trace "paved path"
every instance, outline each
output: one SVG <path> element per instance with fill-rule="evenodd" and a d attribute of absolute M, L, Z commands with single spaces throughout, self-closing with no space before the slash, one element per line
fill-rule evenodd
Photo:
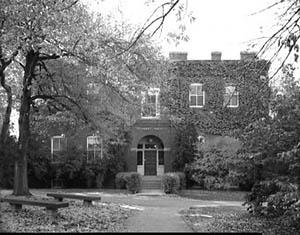
<path fill-rule="evenodd" d="M 192 206 L 241 206 L 242 202 L 222 201 L 205 201 L 201 200 L 189 199 L 175 196 L 153 196 L 125 195 L 121 195 L 101 194 L 102 202 L 111 202 L 118 203 L 131 206 L 137 208 L 139 211 L 134 216 L 130 217 L 127 221 L 126 227 L 128 232 L 193 232 L 188 225 L 184 222 L 179 213 L 182 209 L 187 209 Z"/>

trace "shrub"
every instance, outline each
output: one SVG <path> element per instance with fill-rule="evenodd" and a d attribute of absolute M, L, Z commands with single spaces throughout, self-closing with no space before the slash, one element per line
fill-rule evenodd
<path fill-rule="evenodd" d="M 116 174 L 115 182 L 117 190 L 118 189 L 126 189 L 131 192 L 134 193 L 136 193 L 140 191 L 141 189 L 142 178 L 140 174 L 136 172 L 118 172 L 120 173 Z"/>
<path fill-rule="evenodd" d="M 247 209 L 250 212 L 257 215 L 262 215 L 270 217 L 280 216 L 284 215 L 287 210 L 300 200 L 299 193 L 296 186 L 285 181 L 275 180 L 270 180 L 266 181 L 257 182 L 253 187 L 251 191 L 246 197 L 246 202 L 243 204 L 248 206 Z"/>
<path fill-rule="evenodd" d="M 115 180 L 115 184 L 117 189 L 126 189 L 126 175 L 128 175 L 132 172 L 120 172 L 116 174 Z"/>
<path fill-rule="evenodd" d="M 254 174 L 255 166 L 251 161 L 250 154 L 244 153 L 238 153 L 238 143 L 231 141 L 235 144 L 233 148 L 223 146 L 219 143 L 216 145 L 206 146 L 203 150 L 204 152 L 195 158 L 193 162 L 187 165 L 184 170 L 188 178 L 188 182 L 196 182 L 197 184 L 205 189 L 211 190 L 215 189 L 220 190 L 226 189 L 230 189 L 234 186 L 235 188 L 238 187 L 243 190 L 250 190 L 255 182 L 255 178 L 258 174 Z"/>
<path fill-rule="evenodd" d="M 123 156 L 124 156 L 127 145 L 123 145 L 115 143 L 108 143 L 106 157 L 106 170 L 103 181 L 103 185 L 105 186 L 114 187 L 115 183 L 116 175 L 119 172 L 124 172 L 125 168 L 125 162 Z"/>
<path fill-rule="evenodd" d="M 136 172 L 133 172 L 125 176 L 126 184 L 126 189 L 132 193 L 136 193 L 140 192 L 141 188 L 142 179 L 141 174 Z"/>
<path fill-rule="evenodd" d="M 162 185 L 164 192 L 168 194 L 173 193 L 178 193 L 178 191 L 180 187 L 180 179 L 178 175 L 179 174 L 173 173 L 167 173 L 163 175 L 162 180 Z"/>
<path fill-rule="evenodd" d="M 186 187 L 186 178 L 185 173 L 181 172 L 175 172 L 175 175 L 176 173 L 179 177 L 180 183 L 179 189 L 182 190 L 180 189 L 185 189 Z"/>

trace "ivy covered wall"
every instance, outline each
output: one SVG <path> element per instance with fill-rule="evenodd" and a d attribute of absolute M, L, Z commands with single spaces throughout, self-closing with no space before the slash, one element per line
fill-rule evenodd
<path fill-rule="evenodd" d="M 235 131 L 240 130 L 253 121 L 268 115 L 268 107 L 270 92 L 270 88 L 268 85 L 268 72 L 270 65 L 267 61 L 263 60 L 248 61 L 244 60 L 222 60 L 218 61 L 206 60 L 200 60 L 194 61 L 188 60 L 186 61 L 180 61 L 172 62 L 170 68 L 170 76 L 162 83 L 161 100 L 161 104 L 167 108 L 169 113 L 170 118 L 174 125 L 178 124 L 183 120 L 191 120 L 202 133 L 214 135 L 232 135 Z M 205 94 L 205 104 L 203 108 L 189 108 L 189 87 L 191 83 L 202 83 Z M 225 85 L 234 85 L 239 93 L 239 108 L 234 108 L 224 107 Z"/>

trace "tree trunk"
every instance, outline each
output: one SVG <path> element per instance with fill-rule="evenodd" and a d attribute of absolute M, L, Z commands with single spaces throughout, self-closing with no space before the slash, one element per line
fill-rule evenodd
<path fill-rule="evenodd" d="M 30 194 L 28 185 L 27 164 L 27 160 L 28 148 L 30 133 L 30 118 L 31 96 L 31 84 L 34 74 L 34 70 L 38 60 L 38 52 L 33 52 L 35 51 L 31 50 L 26 54 L 26 62 L 24 70 L 23 85 L 20 110 L 19 113 L 19 126 L 18 153 L 18 157 L 15 161 L 14 176 L 14 188 L 13 195 L 26 195 Z"/>
<path fill-rule="evenodd" d="M 5 89 L 7 97 L 7 105 L 4 118 L 3 121 L 3 123 L 0 135 L 0 145 L 4 146 L 9 135 L 9 130 L 10 120 L 12 109 L 12 94 L 11 87 L 5 83 L 5 76 L 3 71 L 0 71 L 0 75 L 1 83 L 2 87 Z"/>

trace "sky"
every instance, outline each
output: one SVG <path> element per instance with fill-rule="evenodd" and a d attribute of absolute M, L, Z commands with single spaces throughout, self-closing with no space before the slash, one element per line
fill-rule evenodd
<path fill-rule="evenodd" d="M 259 12 L 274 3 L 276 0 L 183 0 L 187 5 L 187 13 L 191 12 L 196 19 L 193 23 L 185 22 L 186 28 L 186 33 L 190 39 L 188 42 L 181 42 L 177 45 L 168 42 L 166 37 L 169 32 L 176 31 L 178 26 L 175 19 L 174 14 L 168 17 L 161 33 L 158 33 L 153 37 L 162 48 L 163 55 L 168 56 L 169 51 L 184 51 L 188 53 L 188 59 L 210 59 L 210 55 L 212 51 L 222 51 L 222 59 L 239 59 L 240 55 L 240 51 L 249 50 L 255 51 L 259 50 L 259 46 L 265 39 L 261 40 L 259 45 L 253 48 L 249 47 L 249 43 L 257 42 L 256 38 L 267 37 L 275 30 L 273 26 L 276 21 L 275 9 Z M 104 15 L 110 14 L 121 20 L 137 25 L 142 25 L 153 11 L 155 4 L 145 5 L 145 1 L 141 0 L 105 0 L 101 1 L 91 0 L 86 0 L 93 11 L 97 11 Z M 157 3 L 166 2 L 163 0 L 156 0 Z"/>

